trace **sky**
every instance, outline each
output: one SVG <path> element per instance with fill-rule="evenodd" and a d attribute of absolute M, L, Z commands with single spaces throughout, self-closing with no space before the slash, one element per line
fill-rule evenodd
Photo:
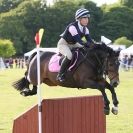
<path fill-rule="evenodd" d="M 117 2 L 119 0 L 90 0 L 94 2 L 99 6 L 101 6 L 103 4 L 111 4 Z"/>
<path fill-rule="evenodd" d="M 111 4 L 117 2 L 119 0 L 90 0 L 96 3 L 98 5 L 96 6 L 101 6 L 101 5 L 106 3 L 107 4 Z M 49 2 L 47 3 L 52 3 L 53 0 L 46 0 Z"/>

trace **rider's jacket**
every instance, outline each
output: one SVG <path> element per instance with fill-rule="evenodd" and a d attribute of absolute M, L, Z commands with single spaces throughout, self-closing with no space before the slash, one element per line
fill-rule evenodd
<path fill-rule="evenodd" d="M 68 25 L 63 33 L 62 35 L 61 33 L 61 37 L 67 41 L 69 45 L 70 44 L 74 44 L 78 42 L 79 43 L 83 45 L 83 41 L 81 40 L 83 36 L 84 37 L 85 37 L 87 41 L 87 43 L 91 43 L 92 41 L 91 37 L 90 37 L 88 28 L 84 26 L 84 27 L 80 25 L 79 25 L 78 21 L 74 21 L 76 22 L 71 23 Z M 77 33 L 74 33 L 75 32 Z"/>

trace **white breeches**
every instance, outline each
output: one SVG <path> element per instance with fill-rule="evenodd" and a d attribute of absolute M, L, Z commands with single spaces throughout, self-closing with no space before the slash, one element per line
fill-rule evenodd
<path fill-rule="evenodd" d="M 71 49 L 76 48 L 80 47 L 79 48 L 83 47 L 84 46 L 78 43 L 74 44 L 69 44 L 62 38 L 58 41 L 57 48 L 58 48 L 60 53 L 65 56 L 70 60 L 72 59 L 72 54 Z"/>

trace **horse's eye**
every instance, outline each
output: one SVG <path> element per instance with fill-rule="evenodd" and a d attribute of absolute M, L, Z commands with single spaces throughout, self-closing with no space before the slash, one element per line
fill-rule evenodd
<path fill-rule="evenodd" d="M 113 66 L 113 64 L 111 63 L 108 65 Z"/>
<path fill-rule="evenodd" d="M 120 64 L 118 60 L 114 62 L 116 63 L 115 64 L 119 65 Z"/>

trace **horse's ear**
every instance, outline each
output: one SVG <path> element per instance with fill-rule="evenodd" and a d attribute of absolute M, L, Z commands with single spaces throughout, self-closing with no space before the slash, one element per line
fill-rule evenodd
<path fill-rule="evenodd" d="M 101 43 L 102 45 L 106 45 L 102 40 Z"/>
<path fill-rule="evenodd" d="M 119 56 L 120 52 L 120 50 L 116 51 L 115 52 L 115 56 Z"/>

